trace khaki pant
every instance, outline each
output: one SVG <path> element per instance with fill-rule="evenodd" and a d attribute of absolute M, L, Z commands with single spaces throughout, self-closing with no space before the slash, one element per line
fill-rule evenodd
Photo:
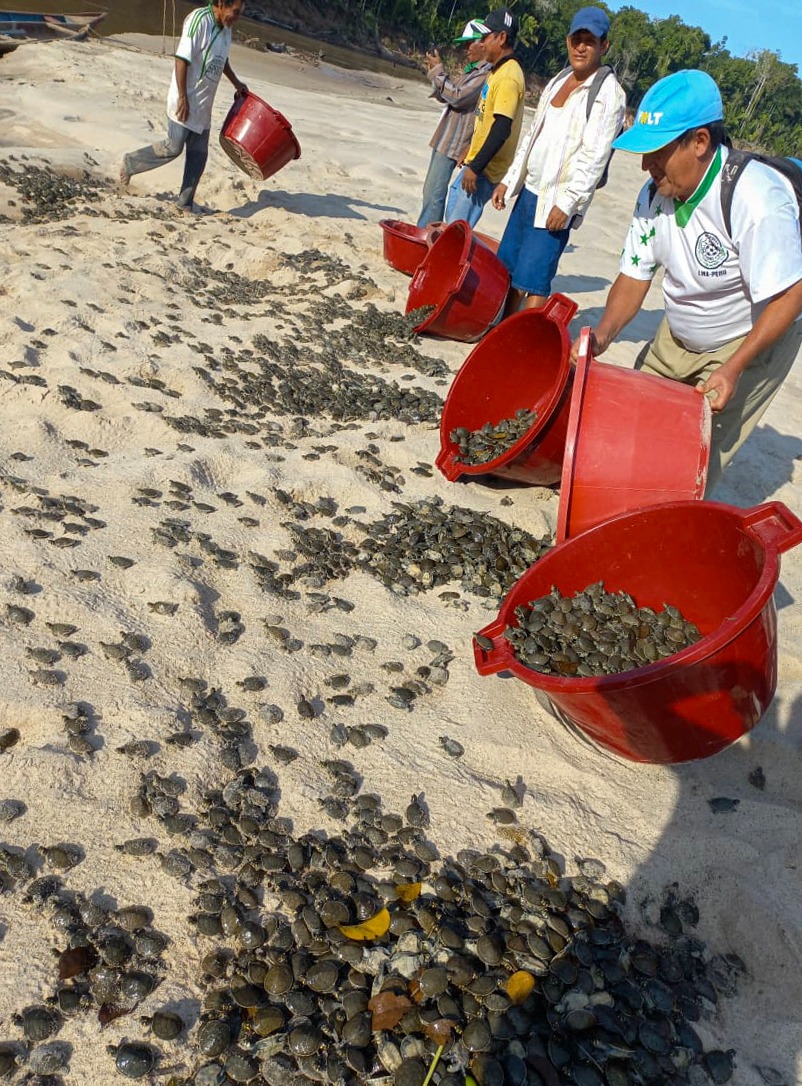
<path fill-rule="evenodd" d="M 712 413 L 712 443 L 705 497 L 709 495 L 724 469 L 761 419 L 802 350 L 802 321 L 798 321 L 768 349 L 757 355 L 740 377 L 734 394 L 723 410 Z M 714 351 L 697 353 L 689 351 L 671 333 L 664 317 L 652 343 L 641 349 L 634 368 L 692 385 L 704 380 L 733 355 L 746 337 L 740 337 Z"/>

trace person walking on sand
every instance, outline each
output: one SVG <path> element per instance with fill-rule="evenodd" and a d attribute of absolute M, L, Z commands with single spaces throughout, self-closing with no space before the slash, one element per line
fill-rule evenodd
<path fill-rule="evenodd" d="M 665 314 L 653 341 L 645 346 L 635 362 L 636 369 L 690 384 L 709 398 L 714 418 L 706 495 L 761 418 L 802 351 L 802 252 L 798 204 L 792 183 L 769 164 L 749 160 L 734 183 L 720 91 L 710 76 L 699 70 L 682 70 L 660 80 L 647 91 L 631 127 L 613 142 L 613 147 L 642 156 L 642 168 L 651 176 L 640 192 L 621 258 L 620 269 L 592 335 L 592 353 L 600 355 L 642 307 L 656 272 L 662 265 Z M 731 201 L 729 216 L 725 209 L 727 192 Z"/>
<path fill-rule="evenodd" d="M 454 44 L 466 46 L 466 64 L 461 74 L 452 80 L 443 64 L 439 51 L 435 49 L 426 53 L 427 73 L 433 87 L 433 97 L 445 105 L 430 143 L 432 150 L 428 171 L 424 182 L 422 208 L 417 224 L 421 228 L 443 220 L 449 185 L 454 169 L 463 161 L 472 137 L 474 122 L 474 111 L 491 64 L 484 60 L 483 33 L 477 20 L 470 20 L 466 25 L 461 36 L 454 40 Z"/>
<path fill-rule="evenodd" d="M 205 7 L 194 9 L 184 21 L 181 38 L 175 56 L 175 64 L 167 101 L 167 135 L 163 141 L 127 154 L 123 158 L 120 171 L 120 181 L 126 187 L 132 176 L 161 166 L 177 158 L 185 149 L 185 165 L 181 189 L 176 202 L 178 207 L 186 211 L 192 211 L 195 193 L 206 166 L 213 104 L 221 75 L 225 75 L 234 86 L 236 98 L 247 93 L 247 86 L 237 78 L 228 60 L 233 26 L 241 16 L 244 0 L 214 0 Z"/>
<path fill-rule="evenodd" d="M 543 89 L 531 127 L 519 147 L 509 169 L 492 193 L 492 206 L 498 210 L 505 208 L 507 196 L 518 196 L 502 237 L 497 255 L 510 271 L 512 285 L 506 312 L 542 306 L 550 294 L 552 281 L 571 230 L 580 226 L 609 160 L 613 139 L 622 130 L 626 97 L 611 68 L 601 63 L 609 47 L 609 16 L 599 7 L 585 7 L 573 17 L 566 40 L 569 67 L 557 74 Z"/>
<path fill-rule="evenodd" d="M 497 183 L 502 179 L 513 159 L 521 128 L 525 87 L 523 71 L 513 53 L 518 30 L 518 19 L 507 7 L 493 10 L 484 20 L 477 21 L 482 34 L 485 59 L 492 66 L 480 95 L 472 139 L 461 170 L 450 186 L 446 207 L 445 221 L 449 223 L 462 219 L 475 226 Z"/>

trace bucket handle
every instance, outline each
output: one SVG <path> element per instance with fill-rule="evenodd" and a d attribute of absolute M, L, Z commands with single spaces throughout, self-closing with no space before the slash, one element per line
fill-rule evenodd
<path fill-rule="evenodd" d="M 435 466 L 438 468 L 448 481 L 456 481 L 463 473 L 461 466 L 457 461 L 453 447 L 442 448 L 435 460 Z"/>
<path fill-rule="evenodd" d="M 507 668 L 510 662 L 510 644 L 503 635 L 506 623 L 498 618 L 474 636 L 473 644 L 475 665 L 479 675 L 488 675 L 495 674 Z M 486 639 L 493 643 L 491 648 L 483 647 L 478 638 Z"/>
<path fill-rule="evenodd" d="M 555 293 L 548 298 L 540 311 L 545 316 L 566 327 L 578 309 L 578 303 L 560 293 Z"/>
<path fill-rule="evenodd" d="M 763 545 L 782 554 L 802 543 L 802 521 L 783 503 L 774 501 L 762 504 L 744 513 L 742 519 L 744 528 L 757 538 Z"/>

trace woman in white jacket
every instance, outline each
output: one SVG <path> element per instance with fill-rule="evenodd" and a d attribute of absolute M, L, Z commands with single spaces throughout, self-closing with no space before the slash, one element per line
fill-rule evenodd
<path fill-rule="evenodd" d="M 612 141 L 622 128 L 626 98 L 611 69 L 600 64 L 608 49 L 609 17 L 598 7 L 581 9 L 573 19 L 566 41 L 570 66 L 553 78 L 542 93 L 532 125 L 519 146 L 514 161 L 491 197 L 495 209 L 505 208 L 507 196 L 518 196 L 497 253 L 510 272 L 512 285 L 506 313 L 517 309 L 542 306 L 551 292 L 551 283 L 571 231 L 580 224 L 610 158 Z"/>

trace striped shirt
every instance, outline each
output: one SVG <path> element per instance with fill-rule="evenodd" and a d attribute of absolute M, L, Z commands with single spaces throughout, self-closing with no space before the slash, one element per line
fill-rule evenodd
<path fill-rule="evenodd" d="M 480 93 L 491 67 L 489 63 L 483 62 L 452 80 L 443 65 L 436 65 L 429 73 L 436 99 L 446 105 L 430 142 L 431 147 L 442 155 L 459 162 L 467 151 L 473 132 L 476 107 Z"/>
<path fill-rule="evenodd" d="M 172 77 L 167 103 L 168 118 L 198 134 L 210 128 L 214 98 L 228 58 L 232 35 L 231 29 L 218 26 L 211 5 L 191 11 L 184 22 L 181 37 L 175 56 L 185 61 L 189 67 L 187 75 L 187 95 L 189 103 L 189 116 L 185 121 L 179 121 L 176 115 L 179 93 L 175 72 Z"/>

